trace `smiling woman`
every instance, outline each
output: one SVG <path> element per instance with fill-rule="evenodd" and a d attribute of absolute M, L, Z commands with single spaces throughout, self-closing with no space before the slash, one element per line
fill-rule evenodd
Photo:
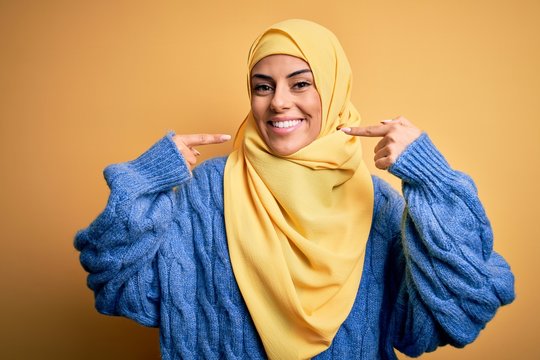
<path fill-rule="evenodd" d="M 233 152 L 227 157 L 212 159 L 196 167 L 198 152 L 195 147 L 230 140 L 225 134 L 167 135 L 136 160 L 107 167 L 104 172 L 111 194 L 105 211 L 87 228 L 77 233 L 75 245 L 81 252 L 81 262 L 89 273 L 88 286 L 95 292 L 97 309 L 104 314 L 125 316 L 147 326 L 160 327 L 162 358 L 313 359 L 396 359 L 394 348 L 414 357 L 448 343 L 459 348 L 473 341 L 500 307 L 514 300 L 514 278 L 506 261 L 493 250 L 492 232 L 471 177 L 452 169 L 427 135 L 403 117 L 382 121 L 380 125 L 361 127 L 359 114 L 351 102 L 351 69 L 339 42 L 329 30 L 306 20 L 289 20 L 271 26 L 256 39 L 249 54 L 247 74 L 251 108 L 237 133 Z M 402 179 L 403 198 L 380 178 L 369 174 L 361 153 L 362 136 L 382 138 L 375 148 L 375 165 Z"/>

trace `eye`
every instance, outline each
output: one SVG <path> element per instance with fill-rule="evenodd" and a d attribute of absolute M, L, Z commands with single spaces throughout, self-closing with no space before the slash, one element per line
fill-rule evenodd
<path fill-rule="evenodd" d="M 302 89 L 311 86 L 311 83 L 306 81 L 299 81 L 295 83 L 293 87 L 296 89 Z"/>
<path fill-rule="evenodd" d="M 266 84 L 258 84 L 253 86 L 253 92 L 257 94 L 264 94 L 272 91 L 272 87 L 270 85 Z"/>

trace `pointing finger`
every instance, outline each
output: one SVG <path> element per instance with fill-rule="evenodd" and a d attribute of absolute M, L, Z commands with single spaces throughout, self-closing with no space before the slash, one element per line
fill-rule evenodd
<path fill-rule="evenodd" d="M 201 145 L 217 144 L 222 143 L 231 139 L 231 135 L 221 134 L 190 134 L 186 135 L 181 135 L 179 136 L 182 141 L 186 146 L 191 147 Z"/>
<path fill-rule="evenodd" d="M 358 136 L 373 137 L 382 137 L 386 135 L 389 131 L 390 127 L 383 125 L 371 125 L 373 126 L 359 127 L 353 127 L 347 128 L 349 127 L 341 128 L 340 130 L 350 135 Z"/>

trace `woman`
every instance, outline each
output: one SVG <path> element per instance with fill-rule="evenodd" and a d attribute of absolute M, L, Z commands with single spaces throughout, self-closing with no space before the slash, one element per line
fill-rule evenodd
<path fill-rule="evenodd" d="M 471 178 L 451 169 L 427 136 L 402 117 L 371 127 L 359 127 L 360 117 L 350 101 L 351 73 L 345 54 L 334 35 L 322 26 L 303 20 L 287 20 L 271 27 L 254 42 L 249 55 L 248 87 L 252 107 L 236 137 L 234 150 L 228 157 L 213 159 L 193 169 L 198 152 L 194 147 L 229 140 L 227 135 L 167 135 L 139 158 L 130 162 L 108 166 L 104 175 L 112 191 L 105 211 L 86 229 L 77 234 L 75 245 L 81 252 L 81 262 L 89 274 L 88 285 L 96 294 L 96 308 L 103 314 L 127 316 L 144 325 L 160 327 L 162 358 L 345 359 L 396 359 L 394 348 L 414 357 L 448 343 L 460 347 L 472 342 L 501 305 L 510 303 L 514 298 L 512 273 L 504 260 L 492 250 L 492 232 Z M 371 177 L 361 157 L 360 136 L 383 137 L 375 149 L 375 166 L 389 171 L 403 180 L 404 199 L 378 177 Z"/>

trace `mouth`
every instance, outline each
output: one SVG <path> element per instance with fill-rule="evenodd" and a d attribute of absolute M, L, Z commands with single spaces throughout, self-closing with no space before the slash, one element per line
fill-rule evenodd
<path fill-rule="evenodd" d="M 282 129 L 286 129 L 293 128 L 299 125 L 303 120 L 304 119 L 293 119 L 295 120 L 268 121 L 269 125 L 275 128 Z"/>

